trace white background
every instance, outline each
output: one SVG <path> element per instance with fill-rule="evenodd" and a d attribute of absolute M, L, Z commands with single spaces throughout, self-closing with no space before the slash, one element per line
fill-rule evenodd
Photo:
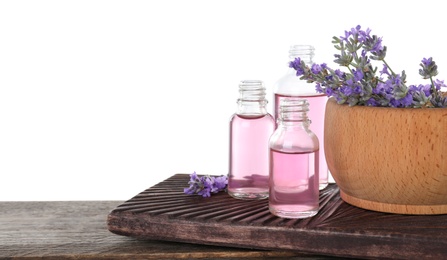
<path fill-rule="evenodd" d="M 286 72 L 289 46 L 293 44 L 313 44 L 316 49 L 315 62 L 332 64 L 335 51 L 331 43 L 332 36 L 342 36 L 344 31 L 359 24 L 381 37 L 388 48 L 387 61 L 396 72 L 406 69 L 409 84 L 426 83 L 417 75 L 421 58 L 433 57 L 438 65 L 441 79 L 447 78 L 446 17 L 440 1 L 403 2 L 399 1 L 331 1 L 193 0 L 97 1 L 93 0 L 53 1 L 0 1 L 0 200 L 125 200 L 176 173 L 226 174 L 228 161 L 228 121 L 236 106 L 238 82 L 244 79 L 261 79 L 266 85 L 270 96 L 274 82 Z"/>

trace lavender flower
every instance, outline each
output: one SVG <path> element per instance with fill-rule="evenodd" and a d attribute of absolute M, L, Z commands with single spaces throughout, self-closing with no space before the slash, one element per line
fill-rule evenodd
<path fill-rule="evenodd" d="M 438 74 L 437 70 L 437 66 L 430 56 L 430 58 L 428 59 L 424 58 L 421 62 L 420 66 L 423 68 L 419 70 L 419 74 L 425 79 L 427 79 L 435 76 Z"/>
<path fill-rule="evenodd" d="M 370 106 L 399 107 L 411 107 L 415 108 L 430 107 L 447 107 L 447 95 L 441 90 L 447 86 L 441 81 L 433 78 L 438 75 L 437 66 L 432 58 L 423 58 L 419 72 L 423 79 L 430 79 L 431 85 L 411 85 L 409 88 L 406 84 L 406 75 L 404 70 L 399 74 L 394 72 L 385 60 L 387 48 L 382 43 L 382 38 L 375 35 L 370 35 L 371 29 L 363 30 L 359 25 L 345 32 L 343 36 L 333 38 L 332 43 L 339 52 L 334 55 L 336 64 L 346 68 L 349 72 L 344 72 L 338 69 L 334 70 L 330 68 L 324 63 L 320 65 L 314 63 L 310 68 L 299 57 L 289 63 L 289 67 L 296 69 L 296 75 L 301 79 L 311 83 L 316 83 L 316 91 L 325 94 L 330 97 L 334 97 L 339 104 L 347 103 L 351 106 L 357 105 Z M 379 71 L 380 75 L 376 75 L 377 67 L 373 66 L 372 61 L 383 61 L 383 68 Z"/>
<path fill-rule="evenodd" d="M 203 197 L 210 197 L 212 193 L 216 193 L 225 189 L 227 185 L 228 181 L 226 176 L 214 177 L 207 175 L 199 177 L 194 171 L 190 176 L 190 181 L 187 183 L 190 185 L 188 188 L 184 188 L 184 193 L 192 195 L 195 194 L 201 195 Z"/>

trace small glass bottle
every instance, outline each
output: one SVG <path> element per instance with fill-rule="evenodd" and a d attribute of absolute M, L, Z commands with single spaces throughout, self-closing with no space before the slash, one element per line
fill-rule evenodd
<path fill-rule="evenodd" d="M 324 124 L 325 108 L 328 97 L 324 94 L 315 92 L 315 84 L 309 83 L 303 80 L 300 80 L 293 68 L 289 68 L 285 75 L 276 82 L 273 89 L 274 97 L 274 108 L 273 106 L 275 120 L 278 120 L 279 106 L 281 99 L 287 97 L 299 97 L 307 99 L 309 103 L 309 111 L 308 116 L 312 122 L 312 126 L 310 128 L 317 136 L 321 144 L 319 155 L 319 189 L 321 190 L 328 186 L 329 172 L 324 153 Z M 289 62 L 294 60 L 298 57 L 306 63 L 306 65 L 312 66 L 314 54 L 314 47 L 310 45 L 294 45 L 290 47 L 289 54 Z"/>
<path fill-rule="evenodd" d="M 277 216 L 285 218 L 305 218 L 313 216 L 318 213 L 319 207 L 319 141 L 316 135 L 309 129 L 310 121 L 307 115 L 309 108 L 308 100 L 294 97 L 281 99 L 276 131 L 272 135 L 269 142 L 270 154 L 270 180 L 269 203 L 269 209 L 271 213 Z"/>
<path fill-rule="evenodd" d="M 267 112 L 266 106 L 268 102 L 265 98 L 266 90 L 262 81 L 255 80 L 240 81 L 239 88 L 239 95 L 237 112 L 231 117 L 230 124 L 229 174 L 227 192 L 233 197 L 239 199 L 264 199 L 268 197 L 269 191 L 269 139 L 275 128 L 275 123 L 272 115 Z"/>

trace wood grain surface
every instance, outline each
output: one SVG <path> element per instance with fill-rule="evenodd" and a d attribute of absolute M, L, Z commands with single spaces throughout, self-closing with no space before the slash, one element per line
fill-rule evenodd
<path fill-rule="evenodd" d="M 116 234 L 144 239 L 153 239 L 233 247 L 275 250 L 287 250 L 322 255 L 357 258 L 384 259 L 447 259 L 447 215 L 418 216 L 383 213 L 366 210 L 349 205 L 341 200 L 337 186 L 332 184 L 320 193 L 320 212 L 312 218 L 297 220 L 280 219 L 269 213 L 267 200 L 247 201 L 234 199 L 224 192 L 206 198 L 184 194 L 183 189 L 187 184 L 189 176 L 185 174 L 177 174 L 163 182 L 138 194 L 115 209 L 108 215 L 108 229 Z"/>
<path fill-rule="evenodd" d="M 330 97 L 326 106 L 325 127 L 330 130 L 325 132 L 324 143 L 326 159 L 331 173 L 340 188 L 342 197 L 346 202 L 362 208 L 384 212 L 407 214 L 447 214 L 447 108 L 398 108 L 338 105 L 334 99 Z"/>
<path fill-rule="evenodd" d="M 327 257 L 310 256 L 302 253 L 286 251 L 271 251 L 211 246 L 151 240 L 141 240 L 129 237 L 115 235 L 107 229 L 106 219 L 111 210 L 124 202 L 122 201 L 71 201 L 67 202 L 49 201 L 37 201 L 35 202 L 0 202 L 0 259 L 49 259 L 53 260 L 76 259 L 163 259 L 294 259 L 326 259 Z"/>

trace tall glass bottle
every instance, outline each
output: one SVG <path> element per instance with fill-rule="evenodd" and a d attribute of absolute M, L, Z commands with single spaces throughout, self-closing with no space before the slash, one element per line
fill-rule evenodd
<path fill-rule="evenodd" d="M 295 97 L 281 98 L 277 124 L 277 128 L 271 137 L 269 142 L 270 156 L 270 178 L 269 209 L 271 213 L 277 216 L 285 218 L 305 218 L 313 216 L 318 213 L 319 207 L 319 141 L 315 134 L 309 129 L 310 121 L 307 115 L 309 108 L 308 100 Z"/>
<path fill-rule="evenodd" d="M 310 129 L 316 134 L 321 144 L 319 154 L 319 189 L 322 190 L 328 185 L 328 181 L 329 173 L 324 153 L 324 122 L 325 108 L 328 97 L 325 94 L 317 93 L 315 89 L 315 84 L 309 83 L 303 80 L 300 80 L 293 68 L 289 68 L 285 75 L 282 77 L 275 83 L 273 91 L 274 95 L 274 108 L 273 106 L 275 120 L 278 120 L 279 106 L 280 100 L 286 97 L 300 97 L 308 100 L 310 109 L 308 116 L 312 122 Z M 289 54 L 289 61 L 292 61 L 298 57 L 308 65 L 312 67 L 314 54 L 314 47 L 310 45 L 294 45 L 290 47 Z"/>
<path fill-rule="evenodd" d="M 239 95 L 237 111 L 231 118 L 230 125 L 229 171 L 227 191 L 229 195 L 235 198 L 242 199 L 263 199 L 268 197 L 269 191 L 269 139 L 275 128 L 275 123 L 272 115 L 267 112 L 266 106 L 268 102 L 265 98 L 266 90 L 262 81 L 254 80 L 241 81 L 239 85 Z"/>

